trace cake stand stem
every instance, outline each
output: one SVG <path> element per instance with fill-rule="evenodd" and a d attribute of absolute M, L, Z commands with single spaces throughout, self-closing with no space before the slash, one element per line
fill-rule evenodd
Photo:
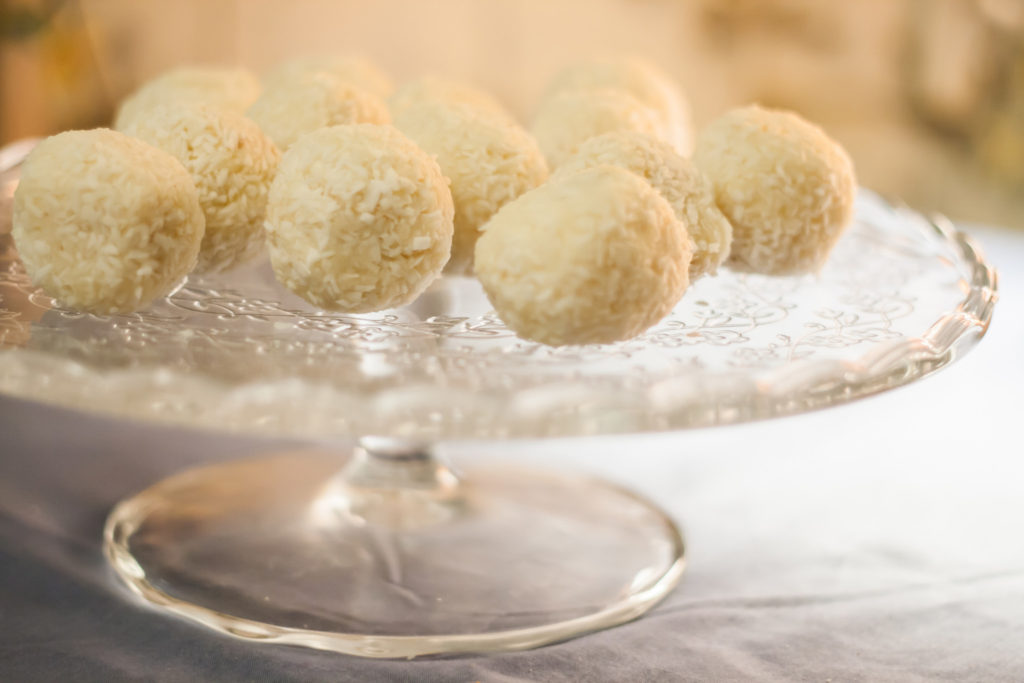
<path fill-rule="evenodd" d="M 321 525 L 336 523 L 351 524 L 354 519 L 382 529 L 407 530 L 434 523 L 446 522 L 464 511 L 463 484 L 453 470 L 439 459 L 430 447 L 420 442 L 389 438 L 363 437 L 359 442 L 345 466 L 328 481 L 321 496 L 314 503 L 314 513 Z"/>

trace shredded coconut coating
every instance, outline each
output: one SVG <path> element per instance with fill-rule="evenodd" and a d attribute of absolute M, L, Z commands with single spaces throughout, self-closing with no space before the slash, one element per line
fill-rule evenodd
<path fill-rule="evenodd" d="M 329 55 L 314 55 L 300 57 L 281 63 L 266 73 L 263 78 L 264 86 L 269 87 L 281 81 L 288 82 L 317 72 L 326 72 L 362 90 L 382 99 L 386 99 L 394 90 L 391 78 L 372 62 L 362 57 Z"/>
<path fill-rule="evenodd" d="M 819 271 L 853 216 L 856 185 L 853 163 L 843 148 L 819 128 L 793 113 L 750 106 L 732 110 L 714 121 L 698 137 L 693 161 L 708 175 L 713 185 L 716 202 L 733 225 L 733 240 L 730 264 L 737 269 L 775 275 L 800 274 Z"/>
<path fill-rule="evenodd" d="M 690 161 L 678 154 L 671 145 L 645 134 L 631 131 L 617 131 L 592 138 L 584 143 L 578 152 L 557 170 L 556 177 L 603 165 L 617 166 L 633 172 L 645 179 L 669 201 L 681 223 L 694 243 L 694 252 L 689 268 L 689 277 L 691 282 L 707 274 L 714 274 L 719 266 L 728 256 L 732 239 L 732 227 L 715 203 L 713 192 L 709 181 Z"/>
<path fill-rule="evenodd" d="M 428 76 L 407 82 L 397 89 L 387 101 L 394 116 L 408 108 L 430 103 L 446 105 L 461 105 L 474 108 L 483 115 L 494 115 L 506 121 L 515 123 L 515 119 L 499 100 L 487 92 L 467 84 Z"/>
<path fill-rule="evenodd" d="M 271 188 L 266 227 L 272 265 L 280 283 L 319 308 L 354 313 L 371 312 L 410 303 L 441 273 L 451 250 L 454 208 L 445 178 L 435 160 L 392 126 L 357 124 L 324 128 L 303 137 L 285 153 Z"/>
<path fill-rule="evenodd" d="M 278 79 L 266 87 L 260 97 L 249 109 L 247 113 L 282 152 L 286 150 L 302 135 L 327 126 L 357 123 L 387 124 L 391 119 L 387 106 L 382 99 L 326 72 L 301 75 L 293 80 Z"/>
<path fill-rule="evenodd" d="M 666 199 L 635 173 L 613 166 L 600 166 L 554 179 L 505 206 L 488 222 L 476 248 L 476 274 L 502 321 L 522 337 L 550 345 L 605 343 L 632 338 L 662 319 L 677 303 L 688 286 L 688 268 L 691 255 L 690 241 Z"/>
<path fill-rule="evenodd" d="M 657 137 L 663 137 L 663 130 L 657 112 L 626 92 L 612 89 L 570 90 L 556 94 L 544 100 L 534 119 L 531 130 L 552 169 L 556 168 L 570 158 L 587 139 L 612 131 L 629 130 L 641 132 Z"/>
<path fill-rule="evenodd" d="M 113 127 L 121 132 L 138 121 L 144 121 L 153 109 L 169 104 L 182 103 L 206 104 L 225 108 L 242 114 L 260 95 L 260 84 L 256 76 L 246 69 L 230 67 L 181 67 L 164 73 L 145 84 L 120 104 Z"/>
<path fill-rule="evenodd" d="M 481 115 L 475 108 L 456 104 L 422 101 L 398 111 L 395 117 L 395 125 L 428 153 L 435 155 L 442 171 L 449 179 L 455 210 L 453 248 L 446 272 L 451 274 L 472 273 L 474 248 L 482 227 L 503 205 L 544 182 L 548 176 L 547 164 L 535 140 L 521 126 L 493 116 Z"/>
<path fill-rule="evenodd" d="M 681 89 L 668 75 L 655 65 L 639 58 L 607 58 L 587 61 L 566 67 L 552 80 L 546 92 L 547 97 L 570 90 L 604 88 L 612 88 L 625 90 L 658 113 L 664 138 L 682 154 L 687 155 L 692 151 L 693 137 L 692 115 L 689 104 Z"/>
<path fill-rule="evenodd" d="M 126 313 L 144 308 L 157 298 L 166 295 L 193 268 L 205 227 L 194 182 L 179 162 L 165 152 L 109 129 L 66 132 L 44 140 L 31 153 L 21 169 L 21 178 L 14 196 L 13 236 L 21 258 L 32 281 L 65 307 L 98 314 Z"/>
<path fill-rule="evenodd" d="M 251 260 L 261 253 L 263 246 L 263 224 L 269 187 L 275 173 L 280 153 L 254 122 L 236 113 L 204 105 L 170 105 L 153 110 L 147 119 L 133 123 L 125 132 L 165 151 L 180 161 L 193 177 L 206 223 L 206 230 L 196 269 L 198 273 L 223 271 Z"/>

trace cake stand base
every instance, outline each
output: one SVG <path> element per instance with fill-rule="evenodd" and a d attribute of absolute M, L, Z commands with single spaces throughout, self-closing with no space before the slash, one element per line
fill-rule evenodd
<path fill-rule="evenodd" d="M 664 513 L 642 498 L 608 483 L 576 475 L 498 468 L 472 470 L 460 477 L 422 449 L 368 440 L 346 460 L 332 454 L 306 452 L 212 466 L 174 476 L 117 505 L 106 522 L 105 551 L 114 569 L 134 592 L 158 608 L 236 637 L 317 648 L 368 657 L 406 658 L 425 655 L 527 649 L 636 619 L 672 590 L 683 573 L 683 541 L 677 528 Z"/>

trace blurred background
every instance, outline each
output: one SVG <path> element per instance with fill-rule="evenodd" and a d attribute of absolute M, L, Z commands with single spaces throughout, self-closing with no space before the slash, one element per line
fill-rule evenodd
<path fill-rule="evenodd" d="M 107 125 L 118 100 L 141 82 L 167 68 L 184 63 L 233 63 L 261 71 L 281 60 L 301 54 L 359 54 L 373 59 L 398 81 L 428 72 L 466 80 L 493 91 L 526 121 L 547 80 L 564 64 L 594 54 L 635 53 L 653 60 L 678 79 L 689 93 L 698 127 L 731 105 L 752 102 L 794 109 L 822 125 L 851 151 L 862 185 L 901 197 L 920 209 L 943 212 L 955 219 L 1024 228 L 1024 0 L 529 0 L 176 0 L 172 3 L 131 0 L 0 0 L 0 144 L 64 129 Z"/>

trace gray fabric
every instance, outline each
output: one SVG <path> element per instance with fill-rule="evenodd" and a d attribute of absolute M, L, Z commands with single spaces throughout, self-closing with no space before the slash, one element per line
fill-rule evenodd
<path fill-rule="evenodd" d="M 882 681 L 1024 681 L 1024 462 L 1016 432 L 1024 368 L 1018 354 L 1024 334 L 1024 236 L 985 232 L 990 251 L 1002 271 L 1002 297 L 991 332 L 978 349 L 940 374 L 903 389 L 858 403 L 800 417 L 730 428 L 648 437 L 498 444 L 456 444 L 447 449 L 454 460 L 508 458 L 602 474 L 642 491 L 667 507 L 688 531 L 689 568 L 680 588 L 653 612 L 632 624 L 529 652 L 407 662 L 365 660 L 289 647 L 267 646 L 234 640 L 152 611 L 131 599 L 111 575 L 99 553 L 103 517 L 117 500 L 188 466 L 295 446 L 110 421 L 0 398 L 0 681 L 198 681 L 673 681 L 677 680 Z"/>

